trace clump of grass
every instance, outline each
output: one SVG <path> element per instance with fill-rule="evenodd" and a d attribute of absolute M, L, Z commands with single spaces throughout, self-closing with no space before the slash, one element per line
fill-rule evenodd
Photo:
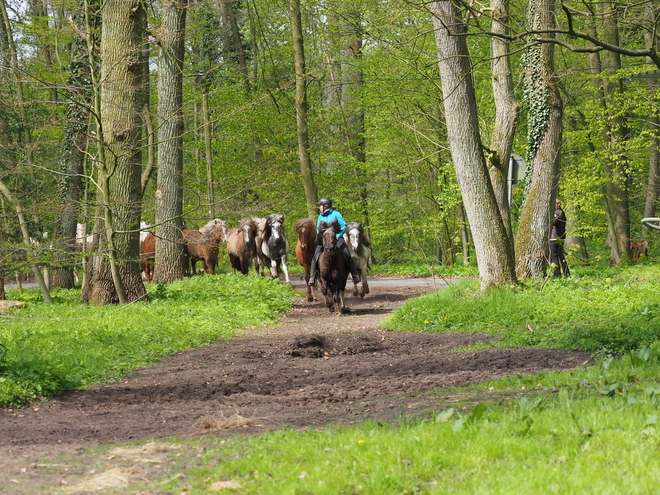
<path fill-rule="evenodd" d="M 656 278 L 655 267 L 637 266 L 604 273 L 601 277 L 581 277 L 577 275 L 569 278 L 552 279 L 545 284 L 531 283 L 481 292 L 476 281 L 463 281 L 443 290 L 406 302 L 383 324 L 388 329 L 406 331 L 490 333 L 499 336 L 496 346 L 534 346 L 603 352 L 620 353 L 650 344 L 660 338 L 660 285 L 647 282 Z"/>
<path fill-rule="evenodd" d="M 0 342 L 5 350 L 0 359 L 0 406 L 14 406 L 27 403 L 38 397 L 48 397 L 70 389 L 80 388 L 104 379 L 121 377 L 127 372 L 183 350 L 206 345 L 232 336 L 242 329 L 267 323 L 289 308 L 294 295 L 292 287 L 272 279 L 253 276 L 246 277 L 229 274 L 217 276 L 200 276 L 177 281 L 169 285 L 150 285 L 152 302 L 125 306 L 91 307 L 79 302 L 80 294 L 78 290 L 53 291 L 54 304 L 45 306 L 33 291 L 9 295 L 29 302 L 27 307 L 9 314 L 12 318 L 3 318 L 0 328 Z"/>

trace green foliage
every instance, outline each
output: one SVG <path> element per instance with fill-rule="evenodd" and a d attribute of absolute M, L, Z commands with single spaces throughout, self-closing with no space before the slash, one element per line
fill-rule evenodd
<path fill-rule="evenodd" d="M 581 268 L 572 269 L 573 277 L 566 279 L 552 279 L 545 285 L 531 284 L 482 292 L 475 281 L 461 282 L 439 292 L 406 302 L 385 324 L 386 328 L 408 331 L 493 333 L 499 337 L 496 346 L 538 346 L 550 348 L 578 349 L 590 351 L 620 353 L 652 344 L 660 338 L 660 288 L 654 283 L 656 267 L 638 265 L 624 269 L 609 270 L 596 275 L 580 276 Z"/>
<path fill-rule="evenodd" d="M 0 366 L 0 406 L 23 404 L 37 397 L 46 397 L 113 377 L 117 378 L 132 370 L 182 350 L 198 347 L 233 336 L 242 329 L 267 323 L 289 308 L 293 295 L 292 286 L 262 277 L 223 275 L 192 277 L 167 285 L 151 285 L 152 302 L 105 308 L 90 307 L 78 302 L 79 290 L 57 291 L 53 293 L 54 305 L 43 305 L 34 290 L 25 291 L 22 295 L 10 294 L 15 299 L 29 301 L 28 309 L 14 310 L 10 318 L 3 318 L 0 328 L 0 342 L 4 351 Z"/>

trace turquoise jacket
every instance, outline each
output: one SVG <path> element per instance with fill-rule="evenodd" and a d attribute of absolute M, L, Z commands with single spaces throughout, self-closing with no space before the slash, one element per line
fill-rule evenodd
<path fill-rule="evenodd" d="M 317 235 L 319 232 L 319 226 L 321 222 L 331 223 L 334 219 L 337 221 L 340 227 L 340 232 L 335 235 L 338 237 L 342 237 L 346 230 L 347 224 L 340 212 L 333 208 L 329 208 L 319 215 L 317 222 Z"/>

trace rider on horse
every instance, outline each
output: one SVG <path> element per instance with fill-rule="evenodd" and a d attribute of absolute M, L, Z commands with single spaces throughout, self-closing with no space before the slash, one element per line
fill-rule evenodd
<path fill-rule="evenodd" d="M 347 224 L 340 212 L 333 208 L 333 204 L 331 199 L 324 197 L 319 200 L 318 204 L 320 209 L 320 213 L 317 222 L 317 234 L 319 234 L 319 226 L 321 222 L 331 223 L 334 219 L 340 225 L 340 232 L 336 234 L 337 238 L 337 246 L 341 251 L 348 264 L 349 269 L 354 283 L 357 284 L 360 282 L 360 277 L 357 272 L 348 248 L 343 236 L 347 226 Z M 318 261 L 320 255 L 323 250 L 323 246 L 318 242 L 312 262 L 308 284 L 312 286 L 315 285 L 315 281 Z"/>

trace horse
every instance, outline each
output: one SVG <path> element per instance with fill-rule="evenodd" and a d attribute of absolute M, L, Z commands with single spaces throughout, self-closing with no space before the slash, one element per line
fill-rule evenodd
<path fill-rule="evenodd" d="M 337 245 L 337 238 L 336 234 L 342 230 L 339 225 L 334 219 L 331 223 L 321 222 L 319 226 L 319 230 L 322 236 L 323 250 L 318 260 L 318 271 L 321 281 L 321 291 L 325 298 L 325 303 L 331 312 L 342 313 L 348 311 L 345 305 L 344 296 L 349 270 L 348 264 L 343 254 Z"/>
<path fill-rule="evenodd" d="M 212 220 L 198 230 L 183 229 L 184 250 L 184 254 L 189 264 L 191 274 L 195 275 L 197 261 L 202 261 L 203 265 L 203 270 L 205 273 L 214 274 L 218 259 L 219 249 L 220 242 L 227 242 L 227 229 L 226 222 L 217 218 Z"/>
<path fill-rule="evenodd" d="M 280 213 L 276 213 L 268 215 L 264 232 L 264 238 L 261 245 L 264 257 L 270 261 L 271 276 L 278 279 L 278 268 L 281 266 L 285 276 L 286 283 L 290 283 L 288 272 L 287 262 L 288 242 L 285 236 L 284 228 L 283 224 L 284 220 L 284 215 Z"/>
<path fill-rule="evenodd" d="M 146 282 L 151 283 L 153 279 L 155 259 L 155 235 L 149 231 L 140 244 L 140 267 L 144 274 Z"/>
<path fill-rule="evenodd" d="M 252 218 L 244 218 L 241 222 L 238 228 L 234 228 L 229 231 L 227 235 L 227 251 L 230 262 L 234 271 L 238 270 L 244 275 L 248 274 L 250 263 L 257 255 L 257 251 L 255 238 L 257 234 L 257 226 Z"/>
<path fill-rule="evenodd" d="M 642 254 L 648 257 L 648 241 L 644 239 L 640 241 L 630 241 L 630 247 L 632 255 L 633 261 L 636 263 L 638 263 Z"/>
<path fill-rule="evenodd" d="M 360 290 L 358 290 L 358 285 L 354 283 L 353 295 L 357 298 L 358 294 L 362 298 L 369 293 L 369 287 L 367 279 L 367 272 L 372 251 L 370 241 L 364 233 L 361 222 L 349 222 L 347 226 L 344 236 L 346 242 L 349 248 L 354 265 L 360 276 L 362 285 Z"/>
<path fill-rule="evenodd" d="M 254 258 L 254 264 L 255 270 L 259 275 L 264 276 L 264 267 L 271 262 L 263 255 L 262 245 L 266 228 L 267 218 L 253 217 L 253 219 L 257 227 L 257 233 L 255 238 L 256 248 L 256 255 Z"/>
<path fill-rule="evenodd" d="M 307 218 L 296 221 L 295 228 L 298 238 L 295 249 L 296 257 L 300 265 L 304 267 L 304 278 L 306 282 L 308 295 L 307 300 L 311 303 L 315 298 L 315 287 L 311 286 L 307 283 L 310 277 L 311 265 L 316 246 L 316 225 L 312 219 Z"/>

